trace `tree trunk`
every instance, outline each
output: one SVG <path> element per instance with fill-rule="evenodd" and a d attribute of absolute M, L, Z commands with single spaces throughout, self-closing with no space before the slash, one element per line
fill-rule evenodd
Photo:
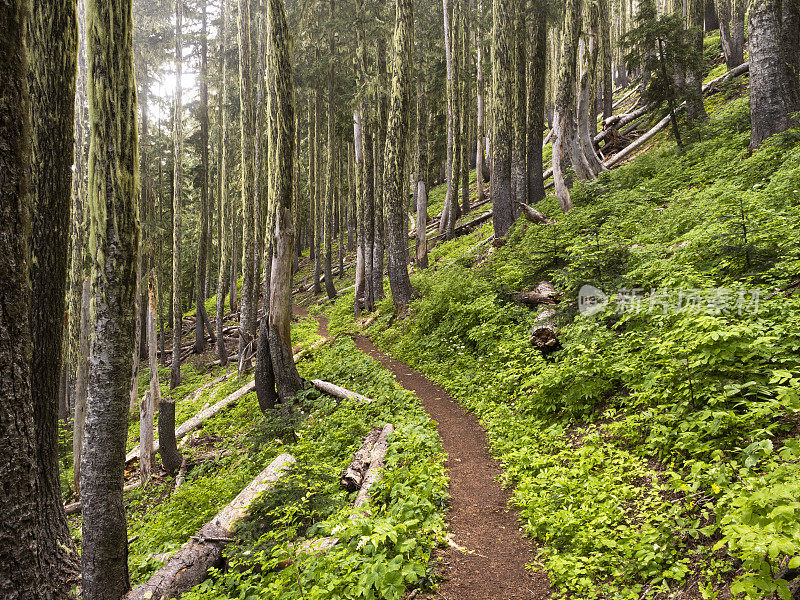
<path fill-rule="evenodd" d="M 588 41 L 581 41 L 582 53 L 581 70 L 577 113 L 578 117 L 578 141 L 582 157 L 586 161 L 589 175 L 591 179 L 595 179 L 599 173 L 605 170 L 595 151 L 593 139 L 594 135 L 592 128 L 596 129 L 597 108 L 592 91 L 596 90 L 597 82 L 596 76 L 599 50 L 599 11 L 596 3 L 592 3 L 589 8 L 587 25 Z"/>
<path fill-rule="evenodd" d="M 208 148 L 209 136 L 208 91 L 208 61 L 207 8 L 205 0 L 202 5 L 201 30 L 200 41 L 201 47 L 200 82 L 200 104 L 199 111 L 201 156 L 200 215 L 197 256 L 195 275 L 195 292 L 196 312 L 194 352 L 200 354 L 204 352 L 206 345 L 204 329 L 208 324 L 208 317 L 205 309 L 207 257 L 209 242 L 209 152 Z"/>
<path fill-rule="evenodd" d="M 512 195 L 512 210 L 516 214 L 516 203 L 526 203 L 528 198 L 527 185 L 526 133 L 527 125 L 527 95 L 528 91 L 526 79 L 528 58 L 526 54 L 526 39 L 527 35 L 526 18 L 526 6 L 521 2 L 515 2 L 515 8 L 512 35 L 512 50 L 514 57 L 514 70 L 512 99 L 513 113 L 511 181 Z"/>
<path fill-rule="evenodd" d="M 749 16 L 750 74 L 751 134 L 750 148 L 757 148 L 768 137 L 786 130 L 795 124 L 791 116 L 798 108 L 792 93 L 794 83 L 791 79 L 797 77 L 797 64 L 786 64 L 787 50 L 782 42 L 784 37 L 780 0 L 754 0 L 751 4 Z"/>
<path fill-rule="evenodd" d="M 355 452 L 351 461 L 347 468 L 343 472 L 340 481 L 343 488 L 350 493 L 360 489 L 365 475 L 369 467 L 373 448 L 381 433 L 381 427 L 376 427 L 365 437 L 359 450 Z"/>
<path fill-rule="evenodd" d="M 174 474 L 180 466 L 183 458 L 177 447 L 177 443 L 175 431 L 175 404 L 174 399 L 161 397 L 159 405 L 158 432 L 158 450 L 161 457 L 163 467 L 169 474 Z"/>
<path fill-rule="evenodd" d="M 744 19 L 746 7 L 746 0 L 717 0 L 717 5 L 722 47 L 728 69 L 735 68 L 744 62 Z"/>
<path fill-rule="evenodd" d="M 715 8 L 715 0 L 704 0 L 705 5 L 704 10 L 704 32 L 710 32 L 719 28 L 719 21 L 716 9 Z"/>
<path fill-rule="evenodd" d="M 325 254 L 324 258 L 325 288 L 329 299 L 336 299 L 336 292 L 331 271 L 332 265 L 332 244 L 334 232 L 334 169 L 335 161 L 334 136 L 335 120 L 334 97 L 334 68 L 335 46 L 332 28 L 329 34 L 329 62 L 328 101 L 328 122 L 326 180 L 326 186 L 324 204 L 324 234 Z M 330 0 L 330 10 L 329 15 L 331 22 L 334 17 L 334 0 Z"/>
<path fill-rule="evenodd" d="M 493 204 L 493 220 L 495 239 L 504 238 L 514 220 L 512 202 L 512 137 L 513 127 L 512 118 L 514 102 L 513 93 L 514 64 L 513 59 L 513 18 L 516 0 L 493 0 L 492 71 L 492 159 L 491 196 Z"/>
<path fill-rule="evenodd" d="M 256 129 L 253 90 L 250 9 L 250 0 L 239 0 L 238 30 L 239 42 L 239 63 L 241 143 L 241 206 L 243 218 L 242 237 L 242 248 L 243 252 L 241 309 L 239 337 L 239 373 L 244 372 L 249 366 L 249 356 L 252 351 L 253 340 L 252 336 L 257 310 L 256 283 L 254 277 L 255 251 L 255 210 L 256 212 L 254 161 Z"/>
<path fill-rule="evenodd" d="M 156 309 L 156 274 L 154 268 L 149 275 L 147 314 L 146 324 L 149 373 L 149 393 L 145 395 L 142 410 L 140 410 L 140 477 L 143 487 L 147 482 L 151 474 L 154 451 L 154 437 L 153 433 L 154 411 L 155 406 L 160 406 L 161 401 L 158 371 L 157 350 Z"/>
<path fill-rule="evenodd" d="M 611 35 L 611 17 L 609 4 L 609 0 L 599 0 L 598 5 L 599 12 L 600 44 L 601 67 L 600 71 L 601 77 L 600 77 L 602 92 L 602 113 L 604 119 L 612 116 L 613 112 L 612 106 L 613 102 L 612 65 L 613 49 Z"/>
<path fill-rule="evenodd" d="M 88 265 L 89 260 L 86 241 L 86 147 L 87 131 L 85 125 L 88 118 L 85 107 L 86 103 L 86 88 L 85 5 L 84 0 L 79 0 L 78 7 L 79 41 L 78 64 L 78 73 L 76 82 L 75 113 L 74 172 L 72 182 L 71 254 L 70 258 L 68 346 L 67 375 L 68 394 L 73 395 L 76 389 L 78 366 L 80 358 L 79 342 L 81 333 L 82 293 L 84 282 L 89 272 Z M 74 408 L 74 396 L 71 401 Z"/>
<path fill-rule="evenodd" d="M 32 156 L 31 189 L 33 205 L 32 220 L 32 261 L 30 265 L 32 355 L 30 389 L 35 409 L 34 415 L 37 449 L 36 494 L 40 536 L 38 543 L 44 598 L 57 598 L 68 593 L 67 578 L 77 570 L 72 539 L 68 529 L 61 498 L 58 457 L 58 430 L 59 390 L 62 371 L 66 289 L 74 143 L 75 88 L 78 33 L 75 0 L 54 0 L 50 2 L 32 2 L 28 31 L 30 107 L 32 118 Z"/>
<path fill-rule="evenodd" d="M 228 363 L 228 356 L 224 338 L 224 326 L 226 275 L 229 262 L 230 241 L 228 223 L 231 218 L 228 195 L 229 181 L 230 141 L 228 121 L 229 86 L 226 54 L 228 46 L 228 17 L 229 13 L 228 0 L 223 0 L 222 8 L 221 47 L 221 71 L 222 87 L 220 111 L 220 132 L 221 144 L 219 209 L 218 207 L 217 227 L 219 234 L 219 255 L 216 306 L 216 350 L 218 359 L 224 368 Z"/>
<path fill-rule="evenodd" d="M 385 208 L 382 201 L 383 195 L 383 185 L 382 176 L 384 168 L 383 164 L 385 143 L 387 132 L 387 97 L 386 40 L 384 36 L 380 35 L 377 41 L 376 54 L 379 80 L 380 84 L 376 96 L 376 113 L 377 121 L 375 129 L 374 142 L 375 153 L 373 162 L 374 186 L 374 210 L 373 225 L 374 229 L 373 252 L 371 264 L 371 308 L 374 308 L 374 303 L 383 299 L 384 257 L 386 247 L 385 214 Z"/>
<path fill-rule="evenodd" d="M 356 318 L 360 317 L 362 308 L 361 301 L 365 292 L 365 246 L 364 223 L 364 190 L 363 147 L 361 125 L 361 116 L 357 107 L 353 114 L 354 142 L 354 172 L 356 195 L 356 261 L 355 284 L 354 314 Z"/>
<path fill-rule="evenodd" d="M 461 63 L 459 69 L 460 74 L 459 89 L 459 156 L 461 191 L 461 211 L 464 216 L 470 212 L 469 173 L 469 147 L 470 135 L 469 118 L 470 110 L 469 94 L 470 66 L 469 35 L 469 21 L 467 17 L 468 5 L 468 0 L 458 0 L 461 5 L 459 15 L 461 26 L 459 30 L 459 56 Z"/>
<path fill-rule="evenodd" d="M 111 2 L 93 0 L 87 5 L 88 85 L 92 137 L 89 158 L 88 204 L 90 208 L 92 245 L 95 250 L 92 274 L 94 331 L 91 346 L 90 370 L 83 456 L 81 469 L 83 598 L 90 600 L 118 600 L 129 588 L 127 560 L 127 530 L 123 497 L 124 451 L 127 437 L 129 389 L 134 345 L 134 299 L 136 291 L 136 259 L 139 236 L 137 213 L 137 163 L 136 90 L 134 82 L 132 4 L 130 0 Z"/>
<path fill-rule="evenodd" d="M 420 81 L 417 85 L 418 92 L 417 97 L 417 153 L 416 210 L 417 223 L 416 244 L 416 264 L 419 269 L 426 269 L 428 265 L 427 242 L 427 214 L 428 202 L 426 176 L 428 169 L 428 156 L 427 152 L 428 142 L 428 115 L 427 100 L 424 88 Z"/>
<path fill-rule="evenodd" d="M 413 0 L 397 0 L 392 76 L 383 179 L 383 202 L 386 213 L 388 252 L 389 279 L 394 305 L 399 312 L 411 301 L 412 290 L 407 268 L 407 240 L 403 228 L 403 221 L 406 217 L 405 200 L 402 196 L 403 185 L 402 176 L 404 171 L 403 162 L 410 124 L 411 71 L 413 63 Z"/>
<path fill-rule="evenodd" d="M 41 598 L 46 578 L 38 561 L 38 550 L 41 533 L 37 516 L 38 505 L 36 484 L 37 462 L 36 432 L 33 418 L 34 408 L 31 392 L 31 296 L 30 271 L 32 259 L 30 243 L 33 202 L 30 177 L 32 134 L 27 73 L 29 56 L 25 34 L 30 16 L 31 3 L 26 0 L 13 0 L 0 4 L 0 70 L 3 74 L 3 84 L 0 88 L 0 104 L 4 112 L 0 125 L 0 168 L 4 182 L 0 189 L 0 320 L 0 452 L 3 458 L 0 468 L 0 477 L 3 481 L 5 514 L 0 526 L 0 586 L 11 599 Z"/>
<path fill-rule="evenodd" d="M 84 435 L 89 370 L 90 330 L 91 325 L 90 316 L 91 282 L 90 277 L 85 277 L 83 284 L 80 317 L 80 330 L 78 348 L 74 414 L 73 425 L 73 474 L 76 493 L 80 496 L 80 484 L 81 458 Z"/>
<path fill-rule="evenodd" d="M 315 162 L 314 175 L 315 179 L 314 192 L 315 217 L 314 232 L 316 250 L 314 264 L 314 295 L 319 295 L 322 291 L 320 278 L 323 272 L 324 230 L 325 214 L 323 204 L 321 180 L 321 166 L 322 162 L 320 138 L 321 132 L 321 119 L 319 90 L 315 88 L 313 92 L 314 98 L 314 158 Z"/>
<path fill-rule="evenodd" d="M 567 178 L 567 172 L 571 164 L 577 169 L 572 150 L 577 145 L 577 126 L 575 120 L 574 86 L 576 65 L 576 56 L 579 42 L 581 21 L 580 6 L 578 0 L 566 0 L 564 27 L 562 32 L 561 49 L 557 81 L 558 85 L 554 110 L 553 173 L 556 195 L 562 210 L 566 212 L 573 208 L 569 190 L 571 183 Z"/>
<path fill-rule="evenodd" d="M 451 237 L 455 222 L 453 214 L 456 210 L 457 163 L 458 157 L 455 137 L 457 124 L 456 89 L 457 84 L 455 72 L 455 65 L 454 46 L 451 15 L 453 11 L 452 0 L 443 0 L 444 30 L 444 40 L 446 60 L 447 125 L 447 153 L 446 172 L 447 188 L 444 205 L 441 215 L 439 226 L 439 234 L 447 233 L 446 237 Z"/>
<path fill-rule="evenodd" d="M 180 354 L 182 331 L 181 277 L 182 199 L 183 159 L 182 95 L 182 54 L 183 50 L 182 37 L 183 0 L 175 0 L 175 56 L 176 78 L 175 104 L 173 136 L 174 152 L 173 209 L 173 246 L 172 269 L 172 304 L 173 347 L 171 369 L 170 388 L 173 389 L 181 384 L 180 361 Z"/>
<path fill-rule="evenodd" d="M 309 260 L 315 260 L 316 249 L 315 192 L 315 186 L 316 178 L 315 171 L 316 163 L 314 141 L 314 126 L 313 95 L 309 91 L 308 100 L 307 127 L 308 125 L 307 138 L 308 166 L 308 185 L 309 207 L 309 228 L 310 232 L 309 239 Z"/>
<path fill-rule="evenodd" d="M 272 259 L 269 294 L 268 298 L 269 308 L 266 325 L 272 368 L 275 380 L 275 388 L 281 401 L 287 404 L 303 385 L 293 359 L 291 336 L 291 295 L 293 248 L 295 232 L 292 221 L 292 205 L 295 147 L 294 85 L 290 47 L 290 39 L 282 0 L 268 0 L 267 11 L 270 43 L 268 49 L 272 70 L 275 76 L 275 87 L 270 89 L 269 110 L 274 116 L 274 129 L 271 133 L 272 145 L 270 172 L 272 172 L 269 193 L 269 212 L 275 214 L 275 248 Z"/>
<path fill-rule="evenodd" d="M 480 203 L 485 200 L 486 196 L 483 173 L 484 167 L 484 152 L 483 143 L 485 134 L 484 113 L 484 85 L 483 62 L 483 37 L 482 33 L 483 5 L 483 0 L 478 0 L 478 13 L 476 21 L 476 61 L 477 75 L 476 79 L 477 109 L 476 152 L 476 176 L 477 198 Z M 541 94 L 544 94 L 544 87 Z"/>
<path fill-rule="evenodd" d="M 707 116 L 704 106 L 702 93 L 703 69 L 703 25 L 706 0 L 687 0 L 687 27 L 693 51 L 696 55 L 695 60 L 695 67 L 687 70 L 685 83 L 687 96 L 687 101 L 686 113 L 690 123 L 696 123 L 705 120 Z"/>
<path fill-rule="evenodd" d="M 530 19 L 528 27 L 529 51 L 528 70 L 527 79 L 529 83 L 527 119 L 527 164 L 528 192 L 527 203 L 533 205 L 544 199 L 545 195 L 542 167 L 542 156 L 546 86 L 547 30 L 546 24 L 537 19 Z"/>

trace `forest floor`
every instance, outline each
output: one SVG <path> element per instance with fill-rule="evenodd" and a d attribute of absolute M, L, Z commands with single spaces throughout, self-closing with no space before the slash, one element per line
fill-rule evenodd
<path fill-rule="evenodd" d="M 501 467 L 489 452 L 485 431 L 474 414 L 468 412 L 443 389 L 404 363 L 394 359 L 376 348 L 368 336 L 361 335 L 354 338 L 358 349 L 390 370 L 402 387 L 414 393 L 421 402 L 424 409 L 436 423 L 443 447 L 448 457 L 445 464 L 449 475 L 451 500 L 447 516 L 450 532 L 450 545 L 438 552 L 438 573 L 442 581 L 435 592 L 422 594 L 421 598 L 443 598 L 447 600 L 513 600 L 550 598 L 551 590 L 547 575 L 540 570 L 529 570 L 525 567 L 535 559 L 535 549 L 530 539 L 524 537 L 520 530 L 518 512 L 509 508 L 510 491 L 500 486 Z M 329 338 L 328 317 L 318 316 L 318 333 L 323 338 Z M 295 307 L 295 314 L 304 317 L 310 316 L 303 308 Z"/>

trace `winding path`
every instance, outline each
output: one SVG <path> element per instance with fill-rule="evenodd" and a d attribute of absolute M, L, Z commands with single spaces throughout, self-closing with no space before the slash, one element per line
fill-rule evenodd
<path fill-rule="evenodd" d="M 451 506 L 448 515 L 453 545 L 440 553 L 442 582 L 435 593 L 420 597 L 456 600 L 538 600 L 550 597 L 551 589 L 546 573 L 526 569 L 525 565 L 534 559 L 534 546 L 520 531 L 516 512 L 508 508 L 510 493 L 497 482 L 501 474 L 500 466 L 490 453 L 484 430 L 475 416 L 462 408 L 446 391 L 406 365 L 378 350 L 366 336 L 360 336 L 355 339 L 357 347 L 392 371 L 400 384 L 417 395 L 427 413 L 435 420 L 448 459 L 446 463 L 450 479 Z M 318 317 L 320 336 L 329 337 L 326 317 Z M 298 308 L 296 314 L 307 316 L 305 311 Z"/>

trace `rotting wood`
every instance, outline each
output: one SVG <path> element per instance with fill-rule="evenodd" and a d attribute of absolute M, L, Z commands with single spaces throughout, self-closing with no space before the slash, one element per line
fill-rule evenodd
<path fill-rule="evenodd" d="M 529 221 L 538 224 L 546 224 L 553 221 L 548 217 L 531 206 L 527 204 L 517 201 L 517 205 L 521 208 L 523 216 Z"/>
<path fill-rule="evenodd" d="M 342 387 L 323 380 L 312 380 L 311 382 L 314 387 L 320 391 L 338 398 L 355 400 L 359 402 L 372 402 L 372 399 Z"/>
<path fill-rule="evenodd" d="M 381 433 L 381 428 L 375 427 L 364 439 L 360 448 L 354 453 L 353 458 L 350 463 L 343 472 L 340 482 L 343 488 L 349 492 L 353 492 L 360 489 L 362 483 L 369 466 L 369 462 L 373 448 Z"/>
<path fill-rule="evenodd" d="M 386 424 L 380 431 L 379 435 L 370 451 L 369 466 L 362 480 L 360 489 L 353 504 L 353 508 L 360 508 L 368 504 L 370 488 L 381 479 L 385 465 L 385 457 L 389 444 L 388 438 L 394 430 L 393 424 Z M 304 541 L 298 548 L 301 552 L 310 553 L 324 553 L 338 543 L 339 537 L 323 537 Z M 352 513 L 349 518 L 354 520 L 359 517 L 359 513 Z"/>
<path fill-rule="evenodd" d="M 238 400 L 246 394 L 254 390 L 254 382 L 252 381 L 242 387 L 210 407 L 199 412 L 194 416 L 175 429 L 175 437 L 178 441 L 196 428 L 204 421 L 210 418 L 229 405 Z M 126 455 L 126 464 L 138 458 L 139 447 L 138 445 Z M 157 439 L 154 444 L 154 452 L 159 451 L 159 443 Z"/>
<path fill-rule="evenodd" d="M 541 307 L 536 317 L 535 322 L 530 335 L 530 342 L 541 350 L 550 350 L 555 349 L 558 345 L 557 330 L 555 322 L 556 311 L 551 308 L 547 308 Z"/>
<path fill-rule="evenodd" d="M 532 290 L 527 290 L 515 295 L 518 300 L 527 305 L 536 306 L 543 304 L 554 305 L 559 301 L 561 295 L 550 282 L 544 281 L 535 286 Z"/>
<path fill-rule="evenodd" d="M 165 565 L 154 574 L 147 583 L 141 585 L 124 596 L 124 600 L 143 600 L 175 598 L 205 580 L 209 569 L 221 563 L 223 550 L 231 539 L 232 526 L 243 517 L 252 501 L 262 493 L 272 487 L 279 478 L 296 460 L 289 454 L 285 453 L 279 456 L 225 507 L 194 536 L 166 561 Z"/>

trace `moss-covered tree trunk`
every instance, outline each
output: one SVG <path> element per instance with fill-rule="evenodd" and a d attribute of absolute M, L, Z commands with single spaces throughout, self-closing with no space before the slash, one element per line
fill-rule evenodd
<path fill-rule="evenodd" d="M 705 5 L 705 0 L 686 0 L 687 20 L 687 26 L 693 51 L 696 55 L 693 68 L 687 70 L 685 79 L 686 93 L 686 114 L 691 122 L 698 122 L 707 118 L 702 95 L 703 69 L 703 40 Z"/>
<path fill-rule="evenodd" d="M 308 99 L 307 124 L 307 142 L 308 164 L 308 178 L 307 182 L 309 213 L 309 259 L 314 261 L 316 252 L 315 203 L 315 189 L 316 177 L 315 173 L 316 163 L 314 141 L 314 125 L 313 94 L 309 92 Z"/>
<path fill-rule="evenodd" d="M 230 260 L 230 237 L 228 223 L 231 218 L 231 212 L 228 193 L 229 189 L 230 137 L 228 120 L 229 84 L 226 54 L 228 47 L 228 30 L 229 8 L 228 0 L 222 0 L 221 17 L 222 22 L 220 35 L 221 63 L 221 83 L 220 128 L 221 148 L 218 220 L 219 244 L 219 262 L 216 301 L 216 353 L 222 367 L 228 365 L 228 356 L 223 334 L 224 324 L 225 292 L 227 281 L 227 271 Z"/>
<path fill-rule="evenodd" d="M 380 34 L 377 41 L 376 54 L 379 84 L 376 94 L 376 123 L 374 139 L 377 152 L 374 153 L 374 217 L 373 221 L 374 233 L 371 273 L 371 296 L 373 303 L 383 299 L 384 258 L 386 251 L 385 215 L 382 200 L 383 150 L 385 146 L 388 108 L 387 92 L 388 88 L 388 77 L 386 65 L 386 38 Z"/>
<path fill-rule="evenodd" d="M 325 253 L 324 257 L 325 289 L 329 298 L 333 299 L 337 296 L 332 273 L 332 245 L 334 233 L 334 214 L 335 156 L 334 139 L 335 119 L 334 96 L 334 78 L 335 48 L 333 28 L 329 28 L 329 62 L 327 116 L 327 149 L 326 182 L 324 205 L 324 235 Z M 334 0 L 330 0 L 330 7 L 329 16 L 332 26 L 335 4 Z"/>
<path fill-rule="evenodd" d="M 408 141 L 410 126 L 410 99 L 412 91 L 411 78 L 413 55 L 413 0 L 397 0 L 392 76 L 386 143 L 383 182 L 383 201 L 387 227 L 386 235 L 388 256 L 389 279 L 393 301 L 397 310 L 403 310 L 411 300 L 412 290 L 407 267 L 408 245 L 402 222 L 406 217 L 406 202 L 402 195 L 404 166 L 403 159 Z"/>
<path fill-rule="evenodd" d="M 60 384 L 62 372 L 64 327 L 74 142 L 75 87 L 78 33 L 75 0 L 55 0 L 50 2 L 33 2 L 28 34 L 30 58 L 28 75 L 33 129 L 31 187 L 33 202 L 31 283 L 31 328 L 33 349 L 31 371 L 31 392 L 35 409 L 34 415 L 37 444 L 37 514 L 40 529 L 39 552 L 43 579 L 42 586 L 46 598 L 60 597 L 68 591 L 67 578 L 77 570 L 77 562 L 62 503 L 58 458 L 58 427 Z"/>
<path fill-rule="evenodd" d="M 514 68 L 513 55 L 513 45 L 514 5 L 517 0 L 493 0 L 492 71 L 492 157 L 491 196 L 493 204 L 493 217 L 494 233 L 496 238 L 503 238 L 514 221 L 512 202 L 512 160 L 513 110 L 514 106 L 513 91 Z"/>
<path fill-rule="evenodd" d="M 528 106 L 527 113 L 527 190 L 528 196 L 526 202 L 532 205 L 544 199 L 545 195 L 542 167 L 542 156 L 543 134 L 545 118 L 546 83 L 547 33 L 547 24 L 543 19 L 533 18 L 528 21 L 527 31 L 528 43 L 527 80 L 529 84 L 527 99 Z M 538 0 L 533 4 L 536 8 L 541 9 L 542 3 Z"/>
<path fill-rule="evenodd" d="M 424 86 L 418 79 L 417 88 L 417 140 L 416 193 L 416 213 L 417 219 L 415 263 L 419 269 L 426 269 L 428 265 L 427 240 L 427 212 L 428 204 L 427 183 L 428 161 L 428 115 L 427 98 Z"/>
<path fill-rule="evenodd" d="M 587 8 L 586 34 L 581 41 L 581 66 L 579 82 L 577 115 L 578 131 L 578 142 L 580 153 L 586 164 L 588 178 L 595 179 L 605 168 L 595 152 L 593 140 L 596 128 L 597 104 L 595 94 L 597 87 L 597 70 L 599 55 L 599 8 L 597 2 L 591 2 Z"/>
<path fill-rule="evenodd" d="M 196 313 L 194 353 L 202 353 L 206 348 L 205 329 L 211 330 L 205 306 L 206 294 L 206 279 L 210 229 L 209 216 L 210 209 L 209 194 L 209 149 L 208 64 L 207 7 L 204 0 L 201 11 L 200 61 L 200 105 L 199 109 L 200 137 L 201 182 L 200 187 L 200 214 L 197 257 L 195 275 L 195 291 Z"/>
<path fill-rule="evenodd" d="M 316 251 L 314 259 L 313 282 L 313 291 L 316 296 L 321 293 L 321 277 L 323 269 L 322 263 L 324 255 L 324 227 L 325 213 L 322 204 L 321 169 L 322 160 L 320 139 L 321 131 L 321 117 L 319 91 L 316 87 L 313 91 L 314 101 L 314 113 L 313 117 L 314 127 L 314 212 L 315 216 L 314 225 L 314 231 Z"/>
<path fill-rule="evenodd" d="M 293 360 L 291 337 L 292 273 L 293 248 L 295 231 L 292 219 L 292 205 L 295 150 L 295 109 L 291 49 L 291 37 L 287 25 L 283 0 L 268 0 L 267 6 L 269 63 L 275 76 L 274 85 L 269 88 L 268 112 L 275 116 L 271 133 L 269 205 L 268 211 L 275 214 L 275 235 L 269 293 L 268 330 L 269 346 L 277 393 L 282 402 L 287 403 L 303 385 Z"/>
<path fill-rule="evenodd" d="M 518 214 L 517 202 L 523 203 L 527 202 L 527 163 L 526 154 L 527 146 L 526 142 L 527 124 L 527 84 L 526 80 L 528 59 L 526 51 L 527 26 L 526 5 L 518 1 L 514 3 L 513 47 L 514 57 L 513 100 L 513 123 L 512 162 L 511 169 L 513 202 L 512 207 L 514 213 Z"/>
<path fill-rule="evenodd" d="M 580 154 L 575 152 L 577 145 L 577 125 L 575 119 L 575 94 L 576 62 L 581 23 L 581 6 L 579 0 L 566 0 L 564 26 L 562 31 L 553 124 L 554 135 L 553 146 L 553 173 L 556 195 L 562 210 L 566 212 L 572 209 L 572 204 L 569 188 L 571 184 L 569 169 L 573 166 L 577 170 L 583 167 Z M 574 159 L 578 154 L 578 161 Z"/>
<path fill-rule="evenodd" d="M 27 73 L 29 56 L 25 32 L 30 18 L 31 4 L 30 0 L 11 0 L 0 4 L 0 70 L 3 74 L 3 84 L 0 88 L 0 105 L 4 110 L 0 125 L 0 168 L 3 183 L 0 187 L 0 317 L 0 454 L 0 479 L 3 483 L 5 516 L 0 525 L 0 587 L 9 596 L 24 599 L 42 597 L 43 575 L 38 559 L 39 524 L 37 517 L 37 448 L 30 380 L 32 346 L 30 321 L 31 313 L 31 213 L 33 206 L 30 177 L 32 137 Z"/>
<path fill-rule="evenodd" d="M 242 247 L 243 255 L 242 276 L 241 311 L 239 333 L 239 373 L 249 368 L 253 342 L 253 332 L 257 309 L 256 283 L 254 276 L 255 252 L 255 217 L 256 205 L 254 168 L 256 127 L 255 118 L 255 107 L 252 72 L 251 25 L 249 0 L 239 0 L 238 30 L 239 42 L 239 67 L 241 147 L 241 171 Z"/>
<path fill-rule="evenodd" d="M 471 103 L 470 101 L 471 57 L 469 43 L 469 0 L 461 0 L 459 15 L 460 26 L 458 31 L 459 41 L 460 76 L 459 87 L 459 157 L 461 196 L 461 214 L 467 214 L 471 211 L 469 185 L 469 162 Z"/>
<path fill-rule="evenodd" d="M 484 86 L 483 59 L 483 32 L 482 28 L 483 10 L 483 0 L 478 0 L 478 12 L 476 22 L 476 91 L 477 113 L 476 118 L 477 122 L 476 139 L 476 175 L 477 197 L 478 201 L 483 201 L 486 196 L 484 177 L 484 149 L 485 127 Z"/>
<path fill-rule="evenodd" d="M 362 131 L 362 121 L 359 109 L 355 108 L 353 116 L 354 140 L 354 166 L 356 222 L 356 260 L 355 283 L 354 314 L 357 319 L 361 314 L 362 307 L 361 300 L 364 296 L 366 290 L 365 271 L 364 196 L 363 187 L 364 171 Z"/>
<path fill-rule="evenodd" d="M 599 19 L 600 69 L 599 74 L 600 88 L 602 92 L 602 112 L 604 120 L 613 114 L 612 108 L 613 102 L 612 64 L 613 48 L 611 34 L 611 16 L 609 0 L 598 0 Z"/>
<path fill-rule="evenodd" d="M 90 145 L 88 199 L 90 219 L 90 245 L 92 253 L 92 312 L 95 325 L 91 348 L 89 391 L 81 478 L 83 597 L 88 600 L 118 600 L 129 588 L 127 560 L 127 530 L 123 497 L 123 473 L 128 420 L 128 400 L 134 344 L 134 307 L 136 288 L 136 258 L 139 236 L 137 213 L 138 157 L 136 115 L 136 89 L 134 80 L 132 0 L 87 0 L 88 91 L 92 137 Z"/>
<path fill-rule="evenodd" d="M 457 130 L 457 93 L 456 62 L 452 13 L 454 9 L 452 0 L 443 0 L 444 40 L 446 63 L 447 131 L 447 147 L 445 176 L 447 184 L 444 206 L 441 215 L 439 225 L 439 233 L 444 234 L 448 238 L 452 237 L 456 218 L 453 214 L 457 212 L 457 191 L 458 169 L 457 165 L 458 157 L 458 152 L 456 136 Z"/>
<path fill-rule="evenodd" d="M 174 390 L 181 382 L 180 363 L 182 330 L 181 258 L 182 222 L 183 153 L 182 96 L 182 57 L 183 51 L 182 36 L 183 0 L 175 0 L 175 52 L 176 84 L 173 123 L 173 144 L 174 148 L 173 165 L 173 222 L 172 291 L 172 323 L 173 331 L 170 388 Z"/>

